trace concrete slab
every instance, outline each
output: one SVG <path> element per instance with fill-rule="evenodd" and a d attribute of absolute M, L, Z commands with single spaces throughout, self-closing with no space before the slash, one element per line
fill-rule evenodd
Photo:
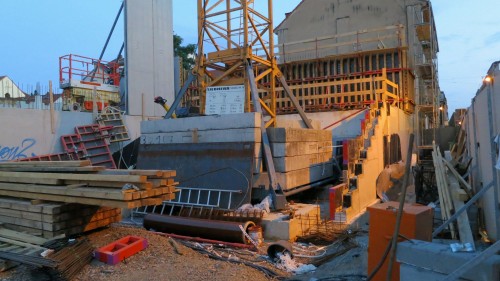
<path fill-rule="evenodd" d="M 151 134 L 141 134 L 140 144 L 162 144 L 185 143 L 216 143 L 239 142 L 250 142 L 261 143 L 261 132 L 260 128 L 245 128 L 243 129 L 230 129 L 220 130 L 200 131 L 194 130 L 182 132 L 159 133 Z"/>
<path fill-rule="evenodd" d="M 311 167 L 312 166 L 323 163 L 332 162 L 332 155 L 330 151 L 325 153 L 319 153 L 306 155 L 287 157 L 273 157 L 273 161 L 274 163 L 276 172 L 284 173 Z M 262 171 L 264 163 L 264 158 L 255 158 L 256 171 Z"/>
<path fill-rule="evenodd" d="M 295 241 L 297 237 L 304 234 L 317 224 L 320 217 L 319 212 L 320 209 L 318 205 L 302 204 L 294 204 L 290 206 L 294 211 L 294 215 L 291 219 L 289 214 L 277 213 L 270 213 L 263 218 L 262 223 L 264 239 L 267 240 L 282 240 Z"/>
<path fill-rule="evenodd" d="M 285 157 L 277 157 L 273 159 L 275 165 L 276 171 L 281 172 L 288 172 L 305 168 L 309 168 L 314 165 L 319 164 L 325 163 L 332 162 L 332 157 L 331 152 L 325 152 L 327 153 L 322 153 L 306 155 L 299 156 Z"/>
<path fill-rule="evenodd" d="M 267 132 L 269 136 L 270 142 L 276 143 L 299 142 L 306 142 L 311 141 L 315 142 L 320 141 L 331 141 L 331 132 L 324 130 L 305 129 L 295 128 L 267 128 Z"/>
<path fill-rule="evenodd" d="M 285 173 L 277 173 L 277 179 L 283 189 L 286 190 L 294 188 L 300 186 L 305 185 L 328 178 L 333 177 L 334 174 L 333 169 L 333 163 L 328 163 L 326 164 L 318 164 L 314 166 Z M 260 186 L 269 186 L 269 179 L 267 173 L 261 173 L 254 176 L 253 187 L 257 188 Z"/>
<path fill-rule="evenodd" d="M 330 141 L 316 142 L 299 142 L 277 143 L 271 143 L 271 150 L 273 154 L 273 157 L 280 157 L 295 156 L 311 154 L 319 153 L 324 152 L 332 152 L 333 149 L 331 139 Z"/>
<path fill-rule="evenodd" d="M 241 113 L 243 114 L 219 115 L 204 116 L 172 119 L 166 119 L 150 121 L 145 121 L 141 123 L 141 133 L 144 134 L 160 133 L 179 132 L 183 132 L 196 129 L 199 131 L 212 130 L 234 129 L 251 128 L 260 128 L 261 124 L 261 113 Z"/>
<path fill-rule="evenodd" d="M 471 253 L 459 252 L 453 253 L 449 245 L 440 244 L 416 240 L 412 240 L 398 243 L 397 254 L 397 261 L 402 264 L 400 277 L 402 281 L 431 280 L 442 280 L 448 274 L 452 272 L 468 261 L 474 258 L 479 252 Z M 491 257 L 484 262 L 467 273 L 463 277 L 469 280 L 500 280 L 500 255 L 496 255 Z"/>

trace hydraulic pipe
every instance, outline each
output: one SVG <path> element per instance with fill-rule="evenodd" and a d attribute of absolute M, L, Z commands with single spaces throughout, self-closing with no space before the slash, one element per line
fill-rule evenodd
<path fill-rule="evenodd" d="M 147 229 L 165 233 L 169 233 L 187 236 L 204 238 L 223 241 L 247 244 L 250 243 L 241 230 L 240 224 L 248 234 L 248 228 L 255 225 L 251 220 L 244 223 L 221 221 L 202 219 L 171 216 L 153 214 L 149 214 L 144 217 L 143 227 Z"/>

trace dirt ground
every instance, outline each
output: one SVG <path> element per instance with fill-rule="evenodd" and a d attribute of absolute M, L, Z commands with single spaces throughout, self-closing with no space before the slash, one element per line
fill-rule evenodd
<path fill-rule="evenodd" d="M 184 255 L 178 255 L 166 237 L 147 231 L 141 228 L 122 225 L 114 225 L 105 229 L 91 233 L 87 237 L 92 245 L 96 248 L 101 247 L 128 235 L 134 235 L 146 238 L 149 244 L 148 248 L 114 266 L 99 262 L 95 259 L 78 274 L 74 281 L 105 281 L 170 280 L 180 280 L 201 281 L 214 280 L 223 281 L 244 280 L 261 281 L 279 279 L 267 276 L 263 272 L 245 265 L 212 259 L 206 255 L 180 244 L 179 247 Z M 247 254 L 244 258 L 259 266 L 263 266 L 279 274 L 282 280 L 321 281 L 343 281 L 366 280 L 368 235 L 361 232 L 353 240 L 357 246 L 343 254 L 320 265 L 315 271 L 300 275 L 295 275 L 279 270 L 267 261 L 259 259 L 257 255 L 242 251 L 238 251 L 239 254 Z M 0 281 L 11 281 L 48 280 L 35 273 L 27 266 L 19 266 L 6 272 L 0 274 Z M 367 228 L 366 219 L 362 219 L 357 225 L 358 229 Z M 333 252 L 339 249 L 340 245 L 335 247 L 330 247 L 329 251 Z"/>

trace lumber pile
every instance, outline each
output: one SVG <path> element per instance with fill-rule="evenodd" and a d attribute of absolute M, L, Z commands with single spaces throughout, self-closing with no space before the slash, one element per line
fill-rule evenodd
<path fill-rule="evenodd" d="M 175 199 L 176 184 L 175 179 L 176 171 L 150 170 L 110 170 L 97 166 L 91 166 L 90 161 L 37 161 L 35 162 L 6 162 L 0 163 L 0 196 L 7 196 L 21 198 L 69 203 L 75 203 L 116 208 L 133 208 L 151 205 L 160 205 L 163 201 Z"/>
<path fill-rule="evenodd" d="M 443 221 L 448 220 L 453 214 L 464 206 L 464 201 L 467 201 L 472 193 L 472 189 L 469 184 L 465 181 L 450 162 L 453 159 L 445 159 L 441 154 L 439 148 L 433 142 L 433 150 L 432 154 L 435 170 L 435 174 L 439 197 L 439 201 L 441 209 L 441 214 Z M 457 218 L 457 225 L 450 223 L 450 231 L 453 239 L 456 239 L 458 233 L 461 243 L 469 243 L 474 246 L 474 236 L 471 230 L 470 224 L 467 212 L 464 212 Z"/>
<path fill-rule="evenodd" d="M 121 221 L 121 209 L 69 203 L 64 203 L 44 202 L 33 205 L 33 201 L 26 199 L 0 197 L 0 221 L 6 228 L 29 233 L 39 235 L 45 238 L 51 238 L 62 235 L 71 236 L 69 235 L 78 234 L 107 226 L 112 223 Z"/>

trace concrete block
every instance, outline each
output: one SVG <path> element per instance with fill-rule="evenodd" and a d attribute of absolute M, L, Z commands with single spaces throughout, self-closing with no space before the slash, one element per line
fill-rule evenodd
<path fill-rule="evenodd" d="M 276 167 L 278 171 L 283 172 L 287 172 L 311 167 L 318 164 L 329 163 L 333 161 L 331 152 L 325 152 L 327 153 L 322 153 L 307 155 L 288 157 L 284 157 L 274 158 L 274 162 Z"/>
<path fill-rule="evenodd" d="M 325 164 L 318 164 L 314 166 L 285 173 L 277 173 L 276 175 L 279 183 L 283 190 L 288 190 L 300 186 L 305 185 L 328 178 L 333 177 L 333 163 L 327 163 Z M 254 180 L 253 187 L 257 188 L 260 186 L 269 186 L 269 179 L 267 173 L 261 173 L 254 176 Z"/>
<path fill-rule="evenodd" d="M 269 136 L 270 142 L 275 143 L 300 142 L 310 142 L 331 141 L 332 137 L 331 132 L 326 130 L 305 129 L 293 128 L 267 128 L 267 132 Z"/>
<path fill-rule="evenodd" d="M 260 128 L 261 124 L 261 113 L 241 113 L 243 114 L 220 115 L 202 116 L 196 117 L 169 119 L 166 119 L 150 121 L 143 121 L 141 124 L 141 133 L 144 134 L 178 132 L 183 132 L 195 129 L 199 131 L 212 130 L 237 129 L 250 128 Z"/>
<path fill-rule="evenodd" d="M 332 143 L 331 139 L 330 141 L 316 142 L 298 142 L 276 143 L 271 143 L 271 150 L 274 157 L 284 157 L 304 155 L 320 153 L 325 152 L 333 152 Z"/>
<path fill-rule="evenodd" d="M 306 168 L 323 163 L 329 162 L 331 163 L 332 159 L 332 155 L 330 151 L 325 153 L 320 153 L 305 155 L 286 157 L 273 157 L 273 160 L 275 167 L 276 172 L 280 172 L 284 173 L 292 171 Z M 262 171 L 262 166 L 265 160 L 264 158 L 256 158 L 255 161 L 256 167 L 255 171 Z"/>
<path fill-rule="evenodd" d="M 261 143 L 261 128 L 245 128 L 243 129 L 213 130 L 207 131 L 197 131 L 197 130 L 181 132 L 160 133 L 150 134 L 141 134 L 140 144 L 162 144 L 185 143 L 211 143 L 244 142 L 250 142 Z"/>
<path fill-rule="evenodd" d="M 106 263 L 110 265 L 114 265 L 135 254 L 140 251 L 144 250 L 148 246 L 148 242 L 145 238 L 134 236 L 127 236 L 100 248 L 95 251 L 94 256 L 100 261 Z"/>
<path fill-rule="evenodd" d="M 262 221 L 263 233 L 265 240 L 282 240 L 295 241 L 297 237 L 306 234 L 310 229 L 316 225 L 316 221 L 319 216 L 320 209 L 318 205 L 302 204 L 295 204 L 290 206 L 295 210 L 295 214 L 292 219 L 288 215 L 280 213 L 271 213 L 265 216 Z"/>
<path fill-rule="evenodd" d="M 439 274 L 446 275 L 452 272 L 468 261 L 474 258 L 479 252 L 470 253 L 462 252 L 453 253 L 448 245 L 415 240 L 398 243 L 397 254 L 397 261 L 405 265 L 409 265 L 413 267 L 407 267 L 404 269 L 412 274 L 401 274 L 401 280 L 441 280 L 444 278 L 439 278 Z M 494 255 L 481 264 L 462 276 L 468 280 L 500 280 L 500 255 Z M 436 276 L 435 279 L 424 279 L 428 276 Z M 429 272 L 438 273 L 433 275 Z M 416 277 L 415 273 L 421 274 Z"/>

